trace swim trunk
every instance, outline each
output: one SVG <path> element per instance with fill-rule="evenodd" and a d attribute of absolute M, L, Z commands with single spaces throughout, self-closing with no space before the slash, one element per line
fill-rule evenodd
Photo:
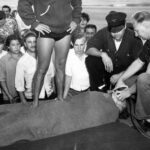
<path fill-rule="evenodd" d="M 65 31 L 61 33 L 56 33 L 52 32 L 48 33 L 45 32 L 45 34 L 42 34 L 42 33 L 35 30 L 34 31 L 36 32 L 38 39 L 39 37 L 46 38 L 51 38 L 55 40 L 56 41 L 58 41 L 65 37 L 66 35 L 70 35 L 70 32 Z"/>

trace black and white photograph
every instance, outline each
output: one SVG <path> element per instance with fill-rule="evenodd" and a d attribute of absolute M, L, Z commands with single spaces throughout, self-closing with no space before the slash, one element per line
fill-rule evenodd
<path fill-rule="evenodd" d="M 150 150 L 150 0 L 38 0 L 0 0 L 0 150 Z"/>

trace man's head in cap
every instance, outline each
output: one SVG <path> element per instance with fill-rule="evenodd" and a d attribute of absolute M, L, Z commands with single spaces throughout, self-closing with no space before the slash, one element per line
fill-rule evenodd
<path fill-rule="evenodd" d="M 126 22 L 126 14 L 122 12 L 111 11 L 106 17 L 106 20 L 108 24 L 108 29 L 111 33 L 111 35 L 112 35 L 114 39 L 119 40 L 121 40 L 124 34 L 125 29 L 126 25 L 125 26 Z"/>

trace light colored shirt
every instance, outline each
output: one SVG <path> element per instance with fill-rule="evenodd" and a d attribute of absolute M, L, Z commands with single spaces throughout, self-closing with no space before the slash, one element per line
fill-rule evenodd
<path fill-rule="evenodd" d="M 82 58 L 79 58 L 75 53 L 74 49 L 70 49 L 68 55 L 67 59 L 66 64 L 65 74 L 72 77 L 70 88 L 71 88 L 78 91 L 86 90 L 90 86 L 89 81 L 89 75 L 86 68 L 85 61 L 86 56 L 87 55 L 83 54 Z"/>
<path fill-rule="evenodd" d="M 34 57 L 30 55 L 26 52 L 21 58 L 18 62 L 17 65 L 16 71 L 15 84 L 16 89 L 20 92 L 24 92 L 27 99 L 32 99 L 33 94 L 32 91 L 32 83 L 33 79 L 36 69 L 37 62 L 35 58 Z M 45 91 L 48 97 L 49 96 L 50 96 L 54 89 L 53 88 L 51 82 L 53 81 L 51 81 L 55 74 L 54 66 L 52 62 L 51 62 L 48 70 L 44 79 L 44 83 L 40 94 L 39 98 L 45 98 Z"/>
<path fill-rule="evenodd" d="M 117 52 L 121 44 L 122 40 L 120 41 L 114 40 Z"/>
<path fill-rule="evenodd" d="M 6 84 L 9 92 L 13 97 L 17 96 L 17 92 L 15 88 L 15 82 L 16 66 L 18 61 L 22 55 L 22 53 L 18 54 L 18 57 L 16 58 L 12 56 L 10 52 L 8 53 L 0 59 L 0 81 L 6 81 Z M 8 98 L 3 91 L 3 98 L 4 100 L 8 100 Z"/>

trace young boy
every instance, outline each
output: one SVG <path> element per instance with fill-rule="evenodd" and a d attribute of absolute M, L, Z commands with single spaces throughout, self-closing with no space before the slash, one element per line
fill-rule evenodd
<path fill-rule="evenodd" d="M 19 94 L 21 102 L 24 103 L 25 103 L 28 101 L 32 101 L 33 97 L 33 90 L 32 86 L 33 82 L 33 78 L 36 70 L 37 65 L 36 54 L 36 44 L 37 40 L 36 33 L 35 33 L 32 31 L 28 30 L 24 35 L 23 40 L 24 38 L 24 46 L 26 50 L 26 52 L 23 57 L 21 57 L 17 64 L 16 70 L 15 85 L 16 88 Z M 52 85 L 52 81 L 54 77 L 54 66 L 51 60 L 49 68 L 44 79 L 44 81 L 42 89 L 39 96 L 40 99 L 45 99 L 47 95 L 48 98 L 52 93 L 53 93 L 54 89 Z"/>
<path fill-rule="evenodd" d="M 17 96 L 18 96 L 17 92 L 15 88 L 15 79 L 16 69 L 16 65 L 18 61 L 22 55 L 22 53 L 20 51 L 21 43 L 21 39 L 16 35 L 9 35 L 6 41 L 6 45 L 8 48 L 8 53 L 0 59 L 0 84 L 2 89 L 3 95 L 4 104 L 5 103 L 11 103 L 15 102 Z"/>
<path fill-rule="evenodd" d="M 64 95 L 63 95 L 65 100 L 66 97 L 67 99 L 67 95 L 72 96 L 76 95 L 80 93 L 88 90 L 90 85 L 89 82 L 89 77 L 85 64 L 85 60 L 86 56 L 85 52 L 86 44 L 86 39 L 84 35 L 85 34 L 79 34 L 74 37 L 73 45 L 74 43 L 74 48 L 69 51 L 66 63 L 65 76 L 65 82 Z"/>

